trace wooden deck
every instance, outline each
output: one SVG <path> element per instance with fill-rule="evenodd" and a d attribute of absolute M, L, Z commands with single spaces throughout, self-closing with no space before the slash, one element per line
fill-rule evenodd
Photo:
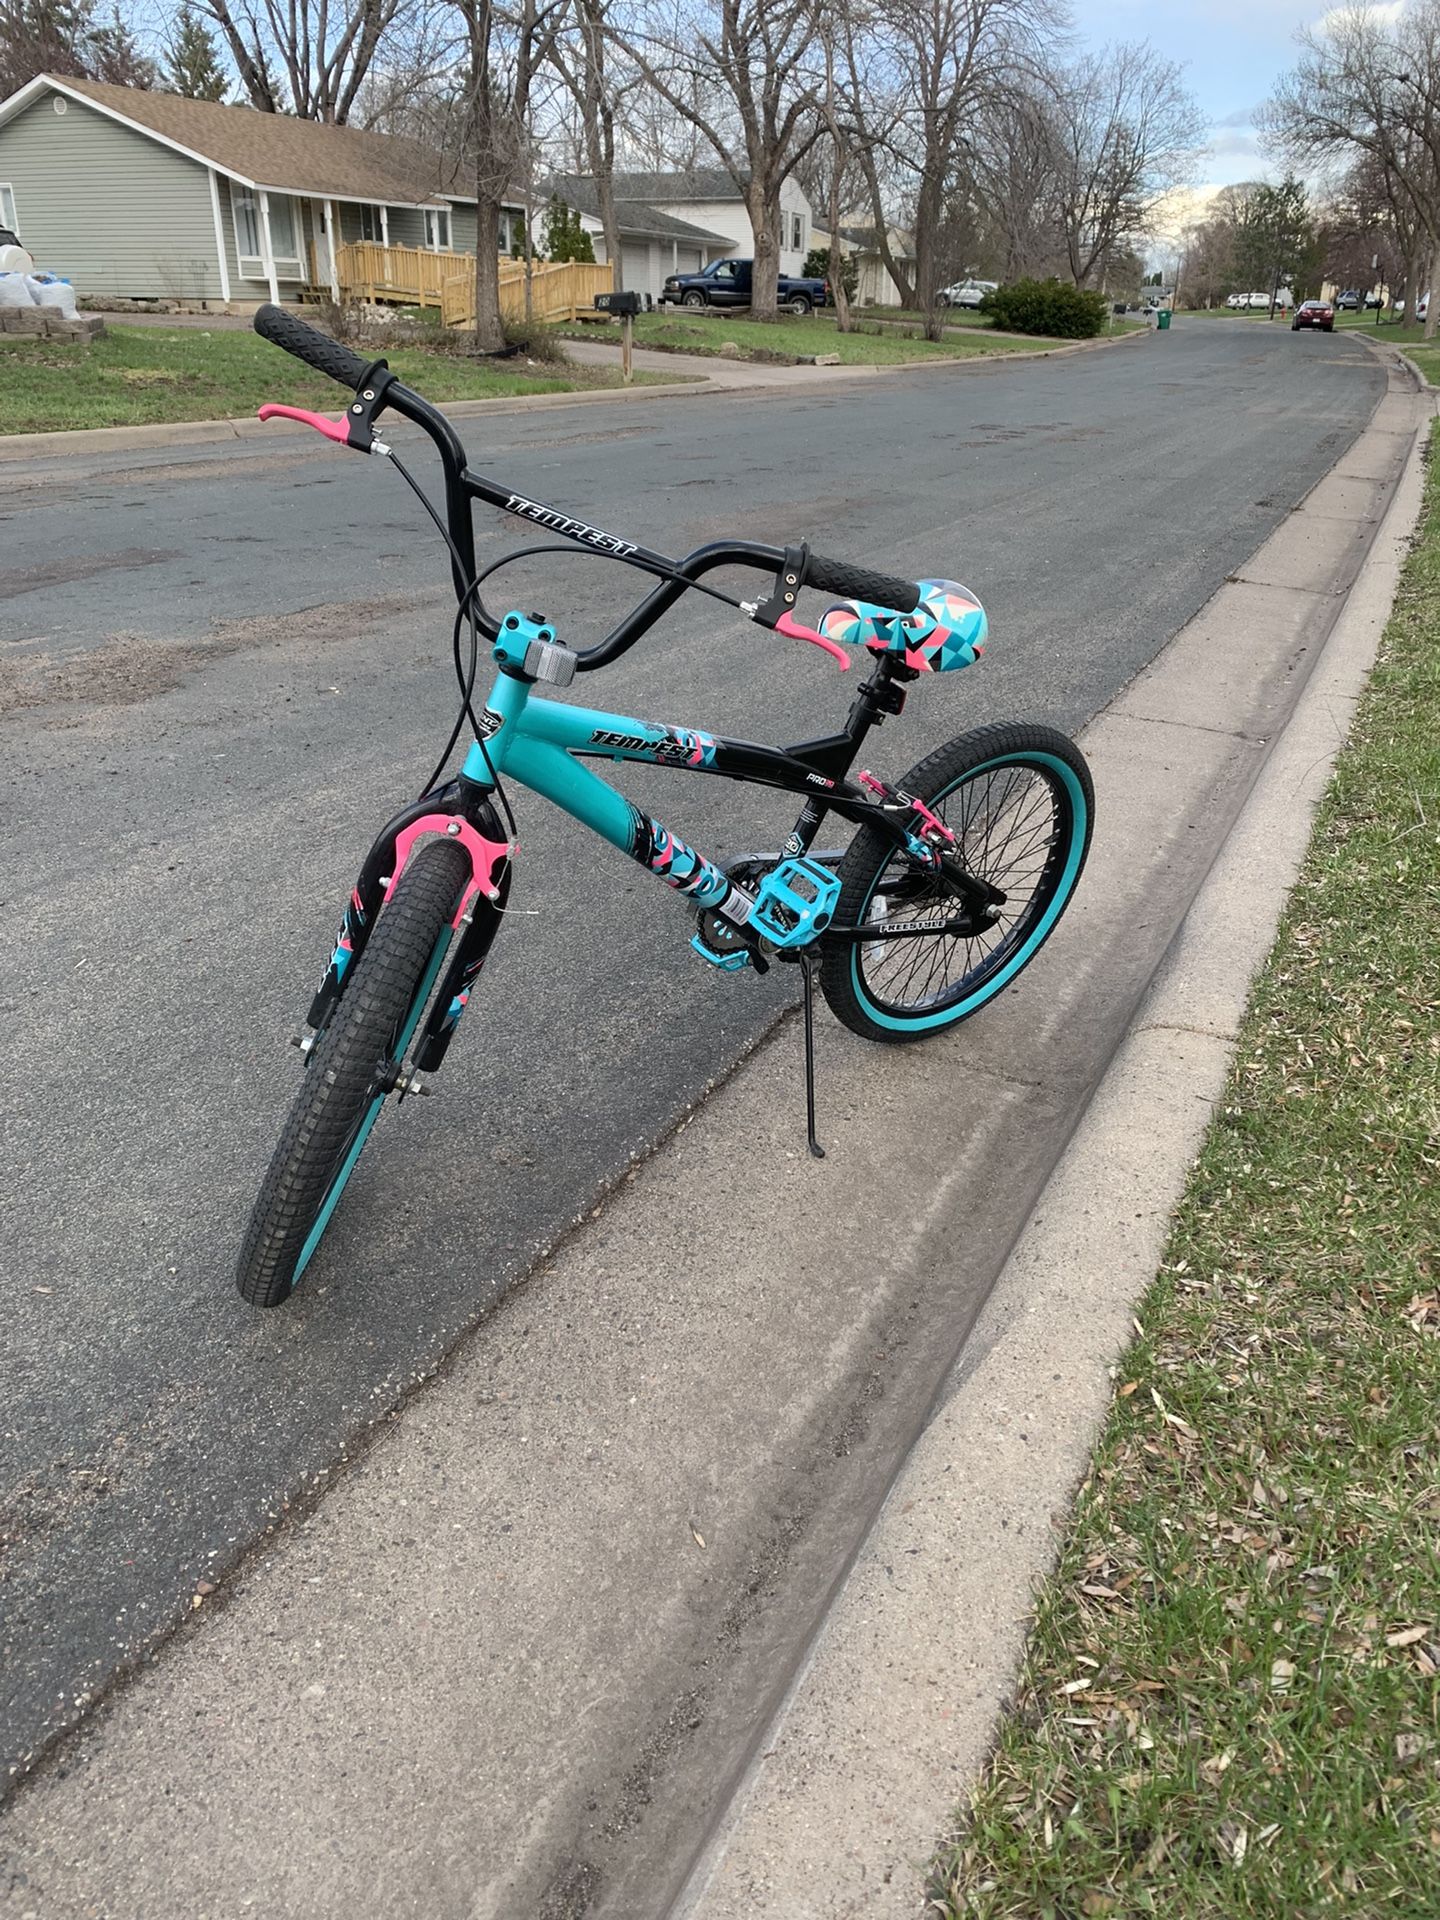
<path fill-rule="evenodd" d="M 434 252 L 361 241 L 342 246 L 337 252 L 337 269 L 342 298 L 435 307 L 446 325 L 471 326 L 475 320 L 474 255 L 464 253 Z M 612 288 L 612 268 L 588 263 L 547 263 L 535 261 L 530 276 L 531 311 L 535 320 L 550 321 L 574 318 L 577 310 L 592 310 L 595 294 Z M 526 316 L 526 263 L 502 256 L 499 264 L 501 311 L 507 319 L 521 320 Z"/>

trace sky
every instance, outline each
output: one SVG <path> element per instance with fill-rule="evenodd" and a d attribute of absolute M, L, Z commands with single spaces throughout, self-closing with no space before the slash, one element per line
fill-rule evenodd
<path fill-rule="evenodd" d="M 1122 0 L 1072 0 L 1077 36 L 1091 47 L 1118 40 L 1148 40 L 1156 50 L 1183 67 L 1184 79 L 1208 121 L 1207 151 L 1200 159 L 1196 177 L 1197 197 L 1216 187 L 1248 179 L 1274 177 L 1275 170 L 1261 151 L 1252 119 L 1277 77 L 1296 62 L 1295 30 L 1318 20 L 1334 0 Z"/>

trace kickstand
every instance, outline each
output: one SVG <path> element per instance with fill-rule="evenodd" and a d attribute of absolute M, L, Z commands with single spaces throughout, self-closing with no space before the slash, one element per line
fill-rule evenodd
<path fill-rule="evenodd" d="M 807 1141 L 810 1154 L 817 1159 L 827 1157 L 816 1136 L 813 1018 L 814 990 L 813 977 L 818 958 L 807 951 L 803 953 L 800 960 L 803 982 L 804 1040 L 807 1117 Z"/>

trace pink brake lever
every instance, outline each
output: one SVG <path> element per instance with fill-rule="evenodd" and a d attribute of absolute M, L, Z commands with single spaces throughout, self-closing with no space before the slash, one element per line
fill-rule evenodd
<path fill-rule="evenodd" d="M 775 623 L 774 631 L 817 645 L 832 655 L 838 662 L 841 671 L 849 671 L 852 662 L 842 646 L 829 638 L 799 623 L 788 612 L 781 615 Z"/>
<path fill-rule="evenodd" d="M 311 427 L 337 443 L 349 445 L 348 430 L 345 420 L 335 421 L 316 413 L 279 404 L 267 403 L 258 409 L 258 418 L 262 423 L 276 416 L 291 419 Z"/>

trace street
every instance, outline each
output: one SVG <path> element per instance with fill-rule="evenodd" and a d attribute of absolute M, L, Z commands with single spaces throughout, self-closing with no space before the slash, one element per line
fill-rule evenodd
<path fill-rule="evenodd" d="M 295 1501 L 313 1498 L 349 1443 L 390 1413 L 546 1248 L 772 1024 L 793 983 L 714 975 L 686 951 L 690 923 L 664 891 L 524 795 L 513 915 L 433 1099 L 385 1119 L 300 1295 L 265 1319 L 243 1308 L 230 1280 L 235 1246 L 299 1067 L 289 1048 L 369 837 L 429 771 L 453 716 L 446 564 L 419 506 L 381 465 L 290 439 L 0 464 L 0 714 L 6 883 L 0 1004 L 11 1022 L 2 1121 L 6 1382 L 0 1432 L 5 1760 L 17 1767 Z M 797 399 L 771 391 L 488 416 L 462 426 L 474 465 L 617 533 L 676 553 L 721 535 L 792 540 L 894 572 L 959 577 L 990 609 L 993 642 L 979 671 L 921 687 L 872 748 L 874 765 L 895 776 L 961 727 L 1011 715 L 1077 728 L 1143 667 L 1349 445 L 1384 387 L 1384 373 L 1356 342 L 1200 323 L 1175 334 L 1048 362 L 907 372 Z M 579 695 L 614 710 L 781 742 L 826 729 L 845 709 L 831 664 L 696 599 Z M 756 791 L 627 769 L 625 790 L 712 856 L 776 844 L 795 811 Z M 594 639 L 629 603 L 617 569 L 547 558 L 515 568 L 500 603 L 540 608 L 578 643 Z M 482 509 L 481 555 L 493 558 L 520 536 Z M 423 447 L 399 431 L 393 443 L 424 472 Z"/>

